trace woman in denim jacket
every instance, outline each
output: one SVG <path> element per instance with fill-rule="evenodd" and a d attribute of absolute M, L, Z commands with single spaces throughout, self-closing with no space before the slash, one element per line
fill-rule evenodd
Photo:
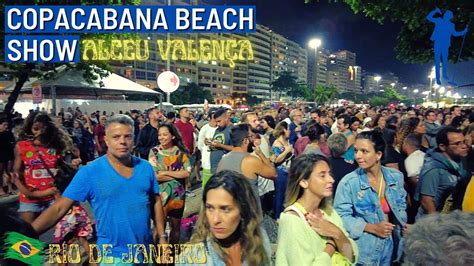
<path fill-rule="evenodd" d="M 345 228 L 348 232 L 350 237 L 356 241 L 359 249 L 359 265 L 391 265 L 391 263 L 400 259 L 403 249 L 401 240 L 402 232 L 406 230 L 406 192 L 403 185 L 403 174 L 397 170 L 381 166 L 385 143 L 381 133 L 377 131 L 361 132 L 357 137 L 355 143 L 355 158 L 360 167 L 345 176 L 339 184 L 336 192 L 334 204 L 337 213 L 341 216 Z"/>

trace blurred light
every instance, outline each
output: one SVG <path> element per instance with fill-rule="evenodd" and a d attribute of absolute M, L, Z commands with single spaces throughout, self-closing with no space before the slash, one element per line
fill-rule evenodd
<path fill-rule="evenodd" d="M 377 83 L 378 82 L 380 81 L 382 77 L 380 76 L 375 76 L 374 79 Z"/>
<path fill-rule="evenodd" d="M 397 84 L 395 83 L 394 83 L 389 84 L 393 87 Z"/>
<path fill-rule="evenodd" d="M 446 90 L 444 86 L 440 87 L 438 91 L 439 91 L 440 94 L 443 94 Z"/>
<path fill-rule="evenodd" d="M 435 71 L 435 67 L 432 67 L 432 69 L 430 75 L 429 74 L 428 78 L 433 79 L 436 77 Z"/>
<path fill-rule="evenodd" d="M 406 86 L 401 89 L 405 90 L 407 89 L 407 88 Z"/>
<path fill-rule="evenodd" d="M 316 39 L 311 39 L 308 44 L 310 48 L 315 49 L 316 49 L 321 46 L 322 43 L 320 39 L 314 38 Z"/>
<path fill-rule="evenodd" d="M 446 97 L 452 97 L 452 92 L 451 91 L 447 91 L 446 93 Z"/>
<path fill-rule="evenodd" d="M 433 88 L 437 89 L 441 86 L 440 85 L 439 86 L 436 82 L 433 86 Z"/>
<path fill-rule="evenodd" d="M 419 92 L 419 91 L 420 90 L 417 89 L 413 90 L 413 94 L 414 92 L 415 94 Z"/>

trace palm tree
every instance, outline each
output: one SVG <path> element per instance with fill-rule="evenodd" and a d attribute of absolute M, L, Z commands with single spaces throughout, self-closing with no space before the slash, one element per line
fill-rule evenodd
<path fill-rule="evenodd" d="M 306 86 L 305 93 L 305 97 L 307 100 L 316 102 L 319 104 L 323 104 L 336 97 L 338 93 L 337 88 L 333 87 L 328 87 L 320 85 L 318 85 L 312 90 L 311 90 L 307 87 Z"/>

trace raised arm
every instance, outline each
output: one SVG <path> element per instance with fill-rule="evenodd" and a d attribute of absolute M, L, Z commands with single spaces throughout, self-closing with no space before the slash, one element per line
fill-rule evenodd
<path fill-rule="evenodd" d="M 436 8 L 430 12 L 427 16 L 426 19 L 431 22 L 434 23 L 435 23 L 439 20 L 441 19 L 437 18 L 434 18 L 434 15 L 438 13 L 441 13 L 441 10 L 438 8 Z"/>

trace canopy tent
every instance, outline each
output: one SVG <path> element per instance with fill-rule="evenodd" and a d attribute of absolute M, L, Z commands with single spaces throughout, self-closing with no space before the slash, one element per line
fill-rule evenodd
<path fill-rule="evenodd" d="M 32 84 L 37 82 L 41 84 L 43 94 L 62 95 L 73 95 L 77 96 L 86 95 L 92 95 L 97 97 L 101 95 L 119 95 L 142 94 L 153 94 L 160 95 L 161 93 L 148 88 L 114 73 L 110 73 L 106 78 L 95 80 L 90 83 L 85 80 L 82 71 L 73 69 L 71 70 L 66 70 L 66 66 L 61 66 L 56 69 L 58 73 L 55 79 L 48 80 L 41 78 L 32 78 L 23 85 L 21 92 L 26 93 L 31 92 Z M 11 92 L 16 84 L 13 84 L 5 89 L 6 92 Z"/>
<path fill-rule="evenodd" d="M 43 95 L 50 95 L 52 102 L 52 106 L 53 112 L 56 112 L 56 100 L 59 98 L 92 98 L 99 99 L 100 96 L 107 95 L 119 95 L 121 96 L 142 94 L 155 95 L 161 95 L 161 93 L 148 88 L 130 80 L 113 73 L 109 73 L 107 77 L 101 79 L 93 80 L 90 84 L 83 76 L 83 72 L 78 70 L 73 69 L 67 70 L 66 65 L 56 68 L 57 73 L 54 79 L 32 78 L 29 81 L 25 82 L 21 90 L 22 93 L 31 93 L 33 83 L 40 83 L 41 85 Z M 5 88 L 5 92 L 9 93 L 13 91 L 15 84 Z"/>

